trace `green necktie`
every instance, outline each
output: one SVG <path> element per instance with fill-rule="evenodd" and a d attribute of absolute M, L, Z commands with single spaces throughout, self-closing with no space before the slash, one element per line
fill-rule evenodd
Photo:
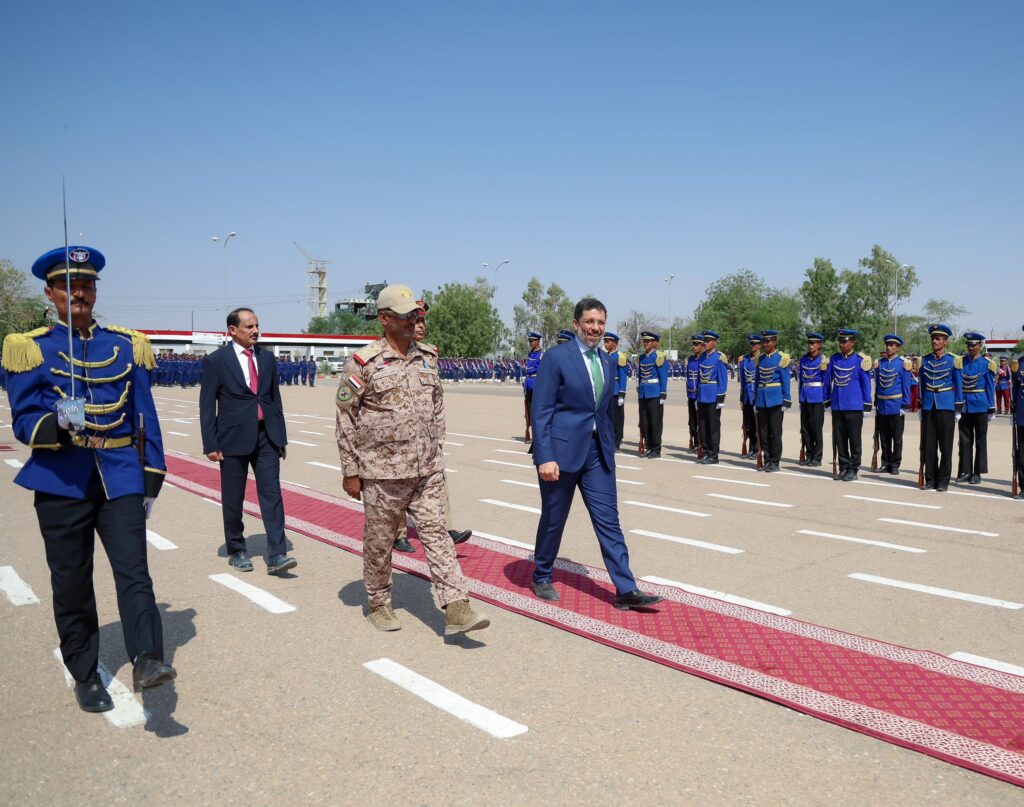
<path fill-rule="evenodd" d="M 595 401 L 595 406 L 600 399 L 603 389 L 604 383 L 603 372 L 598 361 L 596 351 L 592 349 L 586 352 L 589 362 L 591 375 L 594 383 Z"/>

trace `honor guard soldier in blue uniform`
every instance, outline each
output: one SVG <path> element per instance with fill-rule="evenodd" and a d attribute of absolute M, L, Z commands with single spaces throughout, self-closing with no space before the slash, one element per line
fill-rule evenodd
<path fill-rule="evenodd" d="M 663 407 L 667 397 L 668 385 L 668 368 L 665 354 L 657 349 L 660 342 L 660 334 L 652 331 L 644 331 L 640 335 L 644 350 L 638 361 L 638 381 L 639 425 L 641 436 L 645 443 L 647 458 L 660 458 L 663 430 Z"/>
<path fill-rule="evenodd" d="M 147 563 L 145 521 L 162 484 L 166 469 L 158 420 L 150 388 L 150 371 L 157 365 L 146 335 L 114 326 L 100 326 L 93 318 L 97 279 L 106 262 L 101 252 L 90 247 L 76 246 L 49 251 L 32 265 L 32 274 L 46 282 L 45 295 L 55 306 L 59 320 L 50 326 L 6 337 L 3 353 L 15 437 L 33 449 L 14 482 L 34 492 L 34 503 L 50 571 L 54 614 L 64 664 L 75 681 L 77 704 L 87 712 L 109 711 L 115 707 L 97 672 L 100 633 L 93 584 L 94 533 L 98 531 L 113 572 L 125 646 L 133 665 L 136 690 L 173 680 L 176 670 L 163 662 L 162 627 Z"/>
<path fill-rule="evenodd" d="M 951 476 L 954 423 L 959 421 L 964 402 L 962 379 L 962 359 L 947 352 L 948 342 L 953 332 L 948 325 L 940 323 L 928 327 L 932 351 L 921 358 L 920 365 L 922 452 L 923 473 L 918 475 L 922 489 L 933 489 L 938 492 L 946 492 Z"/>
<path fill-rule="evenodd" d="M 996 409 L 995 388 L 998 365 L 993 359 L 984 355 L 983 345 L 984 335 L 977 332 L 966 332 L 964 336 L 969 352 L 962 357 L 962 377 L 964 406 L 959 424 L 959 461 L 957 481 L 980 485 L 981 475 L 988 472 L 987 451 L 987 437 L 988 423 L 995 418 Z"/>
<path fill-rule="evenodd" d="M 611 357 L 615 371 L 615 382 L 614 393 L 616 401 L 612 411 L 612 418 L 616 450 L 620 450 L 624 432 L 624 406 L 625 398 L 628 387 L 628 378 L 626 370 L 627 358 L 624 354 L 619 353 L 618 346 L 620 339 L 619 335 L 610 331 L 606 331 L 603 340 L 604 349 Z"/>
<path fill-rule="evenodd" d="M 561 344 L 572 341 L 576 338 L 574 334 L 571 330 L 563 329 L 558 332 L 556 339 L 556 344 Z"/>
<path fill-rule="evenodd" d="M 872 411 L 871 371 L 873 362 L 869 356 L 855 351 L 855 341 L 860 332 L 852 329 L 840 328 L 837 332 L 840 350 L 831 357 L 828 369 L 828 391 L 826 405 L 832 412 L 832 432 L 834 451 L 838 453 L 838 474 L 835 478 L 841 481 L 856 481 L 860 467 L 862 454 L 862 434 L 864 414 Z"/>
<path fill-rule="evenodd" d="M 1022 490 L 1024 490 L 1024 453 L 1021 449 L 1021 441 L 1024 436 L 1024 360 L 1024 354 L 1010 363 L 1011 376 L 1011 398 L 1009 406 L 1013 421 L 1012 452 L 1014 479 L 1011 496 L 1016 499 L 1022 498 Z"/>
<path fill-rule="evenodd" d="M 704 330 L 702 335 L 705 347 L 698 366 L 698 409 L 700 434 L 704 457 L 698 461 L 702 464 L 718 464 L 719 458 L 721 423 L 721 410 L 724 406 L 727 391 L 729 374 L 727 357 L 716 349 L 720 334 L 710 330 Z"/>
<path fill-rule="evenodd" d="M 820 352 L 824 338 L 820 332 L 807 332 L 808 351 L 800 359 L 797 367 L 799 386 L 801 449 L 800 464 L 810 467 L 820 467 L 822 463 L 824 413 L 828 379 L 827 375 L 829 359 Z"/>
<path fill-rule="evenodd" d="M 701 453 L 699 446 L 700 436 L 697 403 L 699 380 L 699 362 L 704 350 L 703 334 L 692 334 L 691 339 L 692 355 L 687 359 L 686 368 L 688 415 L 689 443 L 688 451 Z"/>
<path fill-rule="evenodd" d="M 783 446 L 782 435 L 784 410 L 791 407 L 791 388 L 790 355 L 777 350 L 778 330 L 763 330 L 761 334 L 763 350 L 756 360 L 755 403 L 760 439 L 764 454 L 764 472 L 779 472 Z"/>
<path fill-rule="evenodd" d="M 532 331 L 527 334 L 529 352 L 525 364 L 524 378 L 523 383 L 524 397 L 525 431 L 524 442 L 531 443 L 531 412 L 532 396 L 539 366 L 542 356 L 541 344 L 542 338 L 541 334 Z"/>
<path fill-rule="evenodd" d="M 878 471 L 894 475 L 898 474 L 902 459 L 903 437 L 906 413 L 910 410 L 911 394 L 912 363 L 899 355 L 899 350 L 905 341 L 895 333 L 884 336 L 886 351 L 882 358 L 874 362 L 875 386 L 875 427 L 881 451 L 881 464 Z"/>
<path fill-rule="evenodd" d="M 757 333 L 751 333 L 748 337 L 749 352 L 742 357 L 738 363 L 738 378 L 740 385 L 740 394 L 742 413 L 742 424 L 745 449 L 744 458 L 748 459 L 757 458 L 760 437 L 757 414 L 755 410 L 756 400 L 757 361 L 760 356 L 762 347 L 762 336 Z"/>

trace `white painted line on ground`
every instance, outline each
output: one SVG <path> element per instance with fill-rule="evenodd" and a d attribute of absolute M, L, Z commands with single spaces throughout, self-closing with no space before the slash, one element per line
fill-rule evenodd
<path fill-rule="evenodd" d="M 656 584 L 674 587 L 696 594 L 706 596 L 755 609 L 783 616 L 791 615 L 793 611 L 726 593 L 696 586 L 656 576 L 642 576 L 642 580 Z"/>
<path fill-rule="evenodd" d="M 217 501 L 207 497 L 201 497 L 202 499 L 203 500 L 215 506 L 222 507 L 221 503 Z"/>
<path fill-rule="evenodd" d="M 849 578 L 933 595 L 1014 610 L 1024 609 L 1024 604 L 985 596 L 944 589 L 926 585 L 892 579 L 861 573 L 850 573 Z"/>
<path fill-rule="evenodd" d="M 728 500 L 767 506 L 783 508 L 791 508 L 795 505 L 785 503 L 762 500 L 743 498 L 724 494 L 712 493 L 707 493 L 706 496 Z"/>
<path fill-rule="evenodd" d="M 535 549 L 535 545 L 511 539 L 475 530 L 473 532 L 474 537 L 480 537 L 504 544 L 525 549 L 532 551 Z"/>
<path fill-rule="evenodd" d="M 30 586 L 20 577 L 12 566 L 0 566 L 0 589 L 11 604 L 18 606 L 39 604 L 39 600 Z"/>
<path fill-rule="evenodd" d="M 655 460 L 661 462 L 684 464 L 697 464 L 692 460 L 687 460 L 677 459 L 665 457 L 660 457 Z"/>
<path fill-rule="evenodd" d="M 666 506 L 630 500 L 626 500 L 621 503 L 634 506 L 641 507 L 697 517 L 711 517 L 711 514 Z"/>
<path fill-rule="evenodd" d="M 742 480 L 735 480 L 718 477 L 705 476 L 701 475 L 695 475 L 691 478 L 711 481 L 745 485 L 749 486 L 766 487 L 771 486 L 767 483 L 750 482 Z"/>
<path fill-rule="evenodd" d="M 938 530 L 966 534 L 980 535 L 986 537 L 999 537 L 998 533 L 962 528 L 952 527 L 892 518 L 879 518 L 878 520 L 883 522 Z"/>
<path fill-rule="evenodd" d="M 832 475 L 828 474 L 799 472 L 797 471 L 779 471 L 778 474 L 783 475 L 797 477 L 804 479 L 817 480 L 824 480 L 833 481 Z"/>
<path fill-rule="evenodd" d="M 635 471 L 640 471 L 644 469 L 634 466 L 629 466 L 623 465 L 616 463 L 616 469 L 628 470 Z"/>
<path fill-rule="evenodd" d="M 513 463 L 504 461 L 496 460 L 484 459 L 483 461 L 488 463 L 495 464 L 499 464 L 507 466 L 530 469 L 534 469 L 536 467 L 532 464 Z"/>
<path fill-rule="evenodd" d="M 317 436 L 326 436 L 326 434 L 321 432 L 305 430 L 300 430 L 300 433 Z"/>
<path fill-rule="evenodd" d="M 496 738 L 507 739 L 528 732 L 528 727 L 507 718 L 487 708 L 474 703 L 452 691 L 387 658 L 383 658 L 364 663 L 364 667 L 440 709 L 478 728 Z"/>
<path fill-rule="evenodd" d="M 159 550 L 173 550 L 178 548 L 176 545 L 162 536 L 148 529 L 147 528 L 146 533 L 147 542 Z"/>
<path fill-rule="evenodd" d="M 875 503 L 879 503 L 926 509 L 943 509 L 938 505 L 933 505 L 907 502 L 877 498 L 861 496 L 850 494 L 844 494 L 843 497 L 848 499 L 857 500 Z"/>
<path fill-rule="evenodd" d="M 293 444 L 300 445 L 308 447 L 318 447 L 317 444 L 297 440 L 293 438 L 294 439 L 288 440 L 289 444 Z"/>
<path fill-rule="evenodd" d="M 190 418 L 188 419 L 172 419 L 173 422 L 180 423 L 187 425 L 191 425 L 196 418 Z"/>
<path fill-rule="evenodd" d="M 274 614 L 288 613 L 296 610 L 295 606 L 287 603 L 266 591 L 242 581 L 227 572 L 219 574 L 209 575 L 210 579 L 242 595 L 257 605 Z"/>
<path fill-rule="evenodd" d="M 447 445 L 463 447 L 466 444 L 457 442 L 449 441 L 446 440 L 445 443 L 446 447 Z"/>
<path fill-rule="evenodd" d="M 16 459 L 7 459 L 3 461 L 9 466 L 13 468 L 21 468 L 24 464 L 20 460 Z"/>
<path fill-rule="evenodd" d="M 616 480 L 618 484 L 639 485 L 646 485 L 645 482 L 636 481 L 617 478 Z"/>
<path fill-rule="evenodd" d="M 332 465 L 315 461 L 307 461 L 306 465 L 307 464 L 314 466 L 328 469 L 336 471 L 340 471 L 342 470 L 340 466 Z"/>
<path fill-rule="evenodd" d="M 444 470 L 444 473 L 456 473 L 460 472 L 456 469 L 446 467 Z"/>
<path fill-rule="evenodd" d="M 728 554 L 743 554 L 744 550 L 682 537 L 640 529 L 630 529 L 630 533 L 672 542 L 710 550 Z"/>
<path fill-rule="evenodd" d="M 981 498 L 1005 501 L 1014 501 L 1007 495 L 998 495 L 949 490 L 947 493 L 953 495 Z"/>
<path fill-rule="evenodd" d="M 980 666 L 1020 676 L 1024 676 L 1024 667 L 980 656 L 965 652 L 958 651 L 949 655 L 950 658 Z"/>
<path fill-rule="evenodd" d="M 538 508 L 506 502 L 499 500 L 485 498 L 478 501 L 490 504 L 536 514 L 540 514 L 541 510 Z"/>
<path fill-rule="evenodd" d="M 168 482 L 165 481 L 162 486 L 162 488 L 167 487 L 165 488 L 170 488 L 175 489 L 178 487 L 172 483 Z"/>
<path fill-rule="evenodd" d="M 799 530 L 797 534 L 821 537 L 863 544 L 912 553 L 926 553 L 927 550 L 918 548 L 874 540 L 836 534 L 811 530 Z"/>
<path fill-rule="evenodd" d="M 916 485 L 904 484 L 899 484 L 895 481 L 884 482 L 880 481 L 861 480 L 859 479 L 854 481 L 854 484 L 862 485 L 888 487 L 891 490 L 897 491 L 902 489 L 907 490 L 918 490 Z"/>
<path fill-rule="evenodd" d="M 0 428 L 7 429 L 11 429 L 13 428 L 11 424 L 0 424 Z"/>
<path fill-rule="evenodd" d="M 106 720 L 115 727 L 124 728 L 140 725 L 146 722 L 147 716 L 142 704 L 138 701 L 131 690 L 110 674 L 109 671 L 101 661 L 97 667 L 97 671 L 113 702 L 114 706 L 112 710 L 102 713 Z M 53 654 L 60 665 L 69 688 L 73 688 L 75 683 L 73 678 L 66 668 L 59 648 L 55 648 Z"/>
<path fill-rule="evenodd" d="M 300 421 L 292 419 L 285 418 L 285 422 L 288 423 L 295 425 L 309 425 L 304 422 L 305 421 Z"/>
<path fill-rule="evenodd" d="M 485 436 L 454 432 L 447 432 L 448 435 L 458 436 L 478 439 L 494 441 L 514 443 L 524 445 L 522 441 L 514 439 Z"/>
<path fill-rule="evenodd" d="M 174 431 L 168 431 L 167 434 L 176 436 L 189 437 L 190 437 L 190 435 L 186 433 L 182 433 Z"/>
<path fill-rule="evenodd" d="M 513 455 L 524 456 L 528 454 L 525 450 L 495 449 L 493 450 L 497 453 L 511 454 Z"/>
<path fill-rule="evenodd" d="M 284 482 L 291 485 L 307 489 L 311 489 L 311 487 L 300 483 L 292 482 L 285 480 L 281 480 Z"/>
<path fill-rule="evenodd" d="M 502 479 L 501 482 L 503 483 L 536 489 L 539 489 L 539 484 L 531 482 L 525 482 L 516 480 Z"/>

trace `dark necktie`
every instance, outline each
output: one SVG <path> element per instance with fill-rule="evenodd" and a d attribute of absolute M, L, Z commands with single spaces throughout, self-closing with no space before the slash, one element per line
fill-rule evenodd
<path fill-rule="evenodd" d="M 245 349 L 244 352 L 248 359 L 249 377 L 249 387 L 255 396 L 258 392 L 258 377 L 252 349 Z M 258 421 L 264 419 L 261 405 L 257 402 Z"/>

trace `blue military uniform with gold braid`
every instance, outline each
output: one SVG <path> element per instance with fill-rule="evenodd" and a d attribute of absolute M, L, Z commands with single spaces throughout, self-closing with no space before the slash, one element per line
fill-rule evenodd
<path fill-rule="evenodd" d="M 911 399 L 911 362 L 896 354 L 893 358 L 884 357 L 874 362 L 875 384 L 875 398 L 876 414 L 884 416 L 889 415 L 898 415 L 901 410 L 909 410 Z"/>
<path fill-rule="evenodd" d="M 946 352 L 941 357 L 937 357 L 931 352 L 921 358 L 920 363 L 921 409 L 925 411 L 935 410 L 960 412 L 964 404 L 962 377 L 962 358 Z"/>
<path fill-rule="evenodd" d="M 649 353 L 644 353 L 639 356 L 638 363 L 638 398 L 642 400 L 652 398 L 659 398 L 663 395 L 667 395 L 668 387 L 669 369 L 664 351 L 655 350 Z"/>
<path fill-rule="evenodd" d="M 971 359 L 969 354 L 964 354 L 961 358 L 962 383 L 964 406 L 962 412 L 967 413 L 994 413 L 996 409 L 995 394 L 995 380 L 999 365 L 993 360 L 987 357 L 982 353 L 975 359 Z"/>
<path fill-rule="evenodd" d="M 830 358 L 828 370 L 828 381 L 826 391 L 826 401 L 834 411 L 868 411 L 872 405 L 871 376 L 872 361 L 866 354 L 854 352 L 847 356 L 838 351 Z"/>
<path fill-rule="evenodd" d="M 755 405 L 760 409 L 791 404 L 791 374 L 789 368 L 791 359 L 789 355 L 780 351 L 774 351 L 770 354 L 761 353 L 756 360 Z"/>
<path fill-rule="evenodd" d="M 798 364 L 799 392 L 799 403 L 823 404 L 827 397 L 828 370 L 829 358 L 820 352 L 816 358 L 811 358 L 807 353 L 800 357 Z"/>
<path fill-rule="evenodd" d="M 724 403 L 727 391 L 729 374 L 728 369 L 728 360 L 725 355 L 717 350 L 705 351 L 700 358 L 698 369 L 698 402 L 703 404 L 716 403 Z"/>
<path fill-rule="evenodd" d="M 62 322 L 27 333 L 9 335 L 4 341 L 3 362 L 8 374 L 8 390 L 15 436 L 33 450 L 14 482 L 28 489 L 61 496 L 83 499 L 92 474 L 98 470 L 108 500 L 133 493 L 156 498 L 166 472 L 160 428 L 150 388 L 150 372 L 156 365 L 148 338 L 139 332 L 93 323 L 86 338 L 76 331 L 73 335 L 73 356 L 68 356 L 68 329 Z M 70 395 L 72 364 L 75 375 L 76 396 L 85 398 L 85 430 L 71 434 L 57 428 L 56 402 Z M 144 466 L 137 445 L 141 414 L 144 434 Z"/>

